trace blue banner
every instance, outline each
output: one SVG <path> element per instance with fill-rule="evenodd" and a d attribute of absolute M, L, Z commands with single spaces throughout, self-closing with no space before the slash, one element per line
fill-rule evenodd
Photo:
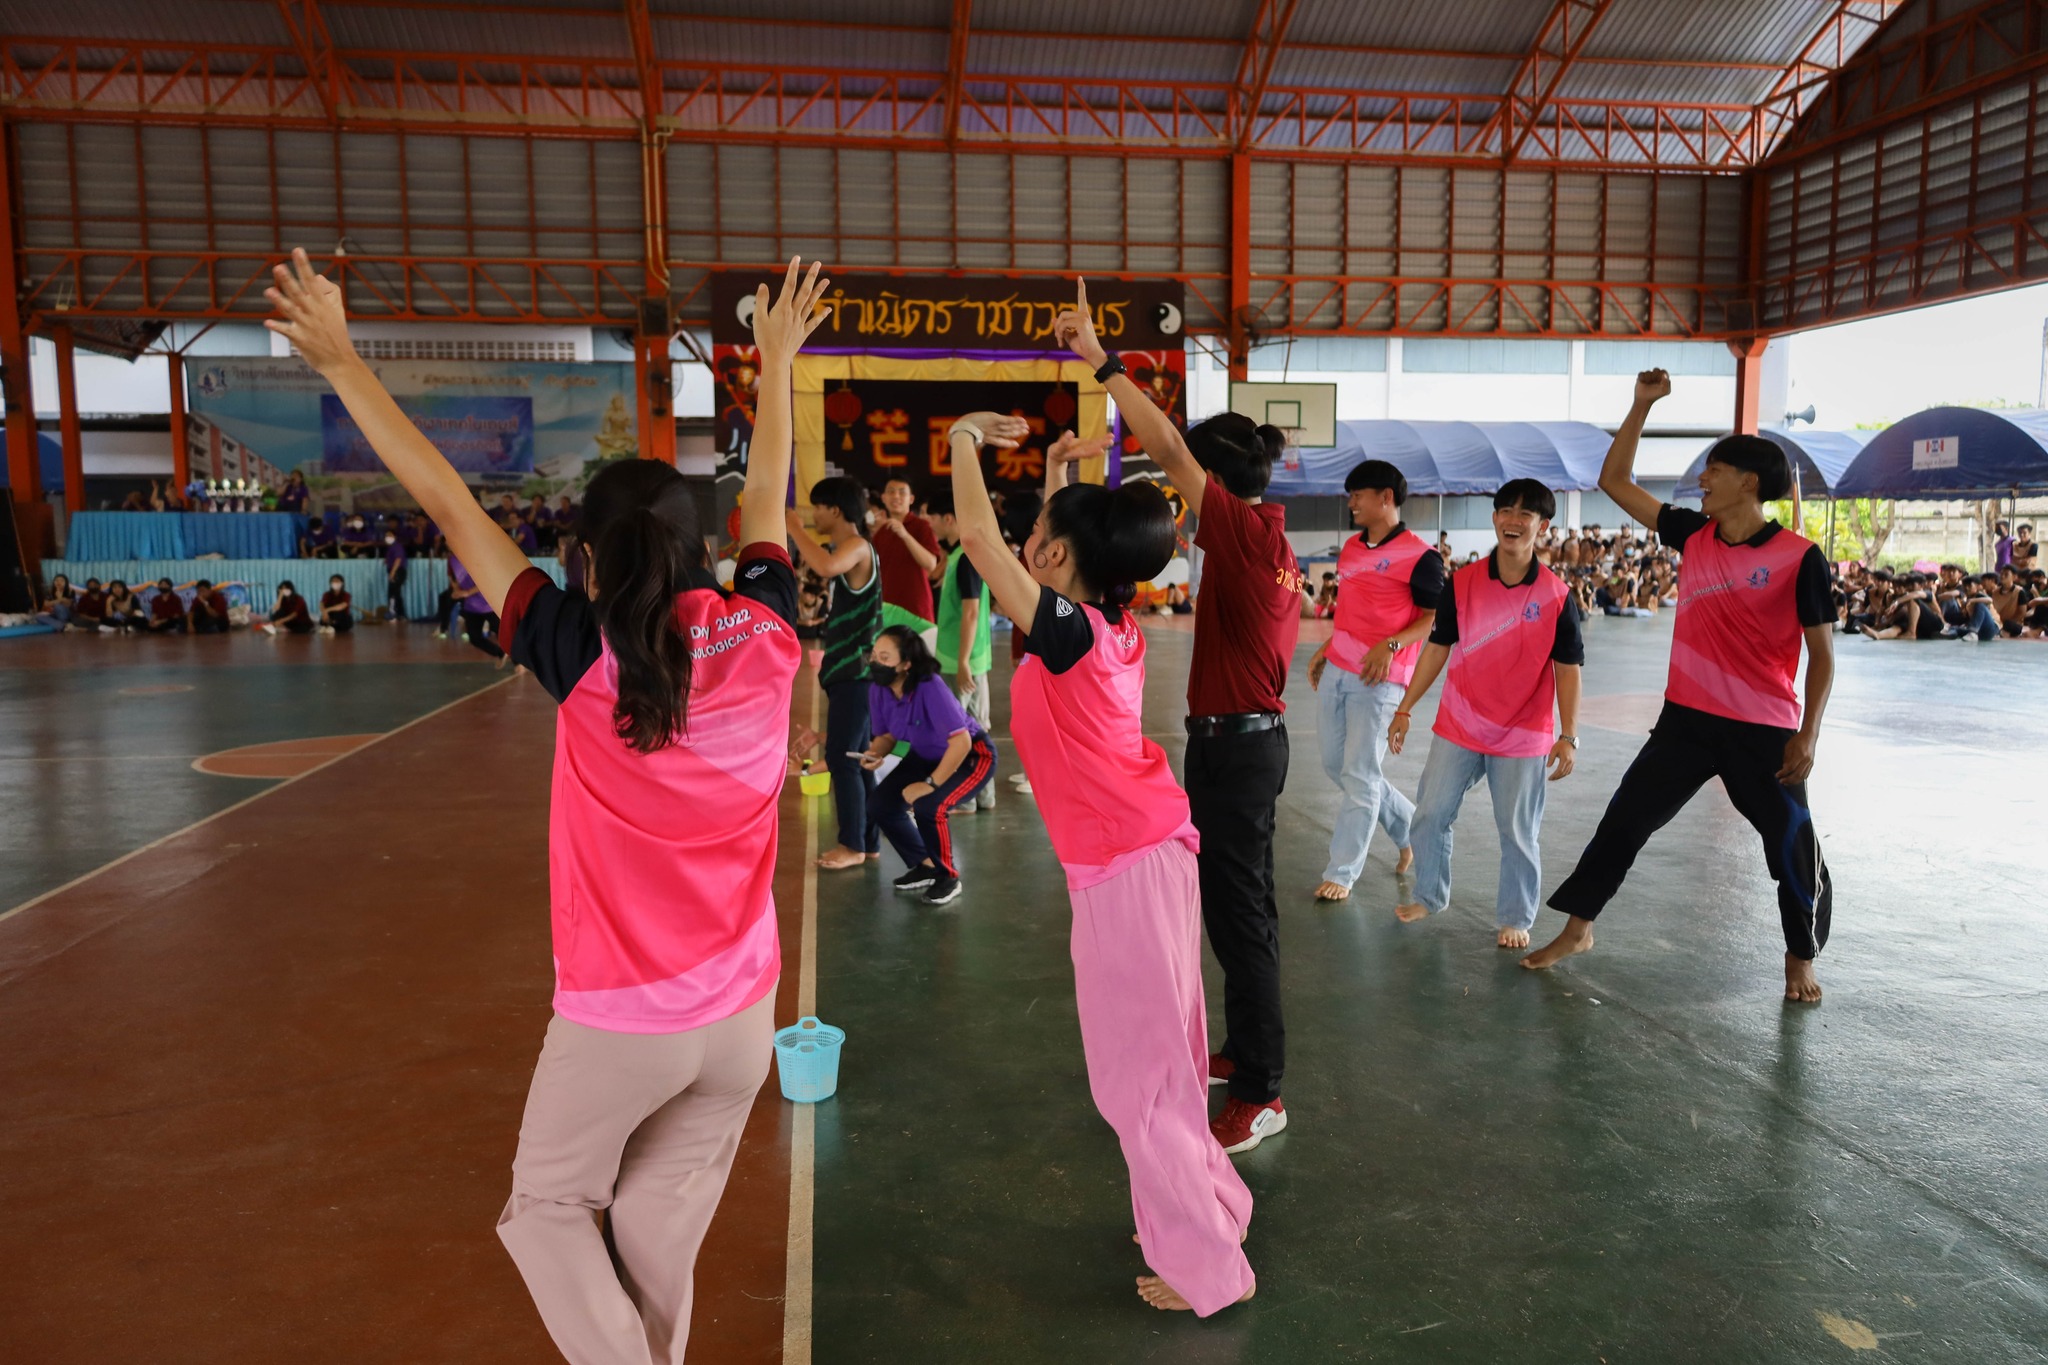
<path fill-rule="evenodd" d="M 533 403 L 530 398 L 427 395 L 410 397 L 400 402 L 405 413 L 460 473 L 493 476 L 531 473 L 534 461 Z M 382 472 L 383 464 L 338 396 L 331 393 L 320 396 L 321 427 L 324 467 L 327 472 Z"/>

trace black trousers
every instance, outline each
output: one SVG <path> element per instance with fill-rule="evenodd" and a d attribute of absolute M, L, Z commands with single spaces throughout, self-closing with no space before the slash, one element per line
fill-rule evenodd
<path fill-rule="evenodd" d="M 495 613 L 474 613 L 464 609 L 460 614 L 464 631 L 469 643 L 492 659 L 503 658 L 504 652 L 493 637 L 499 626 L 499 619 Z"/>
<path fill-rule="evenodd" d="M 1786 786 L 1776 778 L 1792 730 L 1731 720 L 1667 702 L 1648 740 L 1624 776 L 1580 862 L 1548 902 L 1551 907 L 1578 918 L 1593 920 L 1619 889 L 1640 850 L 1711 778 L 1719 777 L 1733 805 L 1762 837 L 1768 870 L 1776 883 L 1787 951 L 1796 958 L 1813 960 L 1829 939 L 1833 886 L 1812 821 L 1804 783 Z"/>
<path fill-rule="evenodd" d="M 1185 782 L 1193 822 L 1201 836 L 1198 875 L 1205 929 L 1224 977 L 1225 1041 L 1220 1053 L 1236 1066 L 1228 1085 L 1232 1097 L 1259 1105 L 1278 1099 L 1284 1070 L 1285 1032 L 1281 1002 L 1273 853 L 1276 802 L 1284 787 L 1290 754 L 1284 724 L 1269 730 L 1243 734 L 1189 735 L 1185 753 Z"/>

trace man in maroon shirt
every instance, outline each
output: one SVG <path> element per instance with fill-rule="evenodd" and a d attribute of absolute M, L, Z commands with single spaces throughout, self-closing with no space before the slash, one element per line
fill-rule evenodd
<path fill-rule="evenodd" d="M 902 624 L 927 637 L 928 646 L 936 641 L 936 619 L 931 576 L 942 562 L 938 542 L 930 523 L 913 512 L 914 494 L 910 484 L 901 478 L 888 481 L 882 495 L 887 518 L 875 528 L 872 540 L 880 557 L 885 626 Z"/>
<path fill-rule="evenodd" d="M 151 633 L 183 633 L 186 629 L 186 611 L 183 601 L 169 578 L 159 580 L 155 594 L 151 600 L 146 628 Z"/>
<path fill-rule="evenodd" d="M 1228 1153 L 1249 1150 L 1287 1125 L 1280 1094 L 1285 1038 L 1280 996 L 1272 847 L 1277 799 L 1285 784 L 1289 753 L 1282 694 L 1298 639 L 1303 579 L 1284 531 L 1284 509 L 1261 501 L 1284 437 L 1240 414 L 1222 413 L 1181 435 L 1096 337 L 1082 283 L 1075 308 L 1059 315 L 1054 333 L 1096 371 L 1126 422 L 1199 519 L 1195 543 L 1206 555 L 1197 606 L 1184 768 L 1192 820 L 1200 833 L 1199 878 L 1205 927 L 1225 980 L 1226 1041 L 1210 1063 L 1211 1084 L 1228 1085 L 1228 1098 L 1211 1131 Z"/>

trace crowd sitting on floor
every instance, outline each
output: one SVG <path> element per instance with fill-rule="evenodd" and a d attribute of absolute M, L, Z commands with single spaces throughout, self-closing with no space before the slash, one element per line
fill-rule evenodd
<path fill-rule="evenodd" d="M 1982 643 L 2005 638 L 2048 639 L 2048 571 L 2037 567 L 2022 568 L 2009 561 L 1995 571 L 1972 573 L 1955 563 L 1942 564 L 1932 573 L 1915 570 L 1901 572 L 1852 564 L 1840 575 L 1835 594 L 1838 618 L 1844 632 L 1881 640 L 1951 639 Z"/>

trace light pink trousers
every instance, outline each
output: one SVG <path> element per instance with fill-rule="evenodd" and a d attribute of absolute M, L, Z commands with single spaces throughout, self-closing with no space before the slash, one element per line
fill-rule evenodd
<path fill-rule="evenodd" d="M 692 1300 L 694 1263 L 733 1164 L 744 1123 L 771 1064 L 774 991 L 735 1017 L 675 1034 L 629 1034 L 596 1029 L 556 1016 L 550 1024 L 529 1092 L 513 1168 L 513 1191 L 497 1226 L 556 1345 L 572 1365 L 676 1365 L 684 1359 Z"/>
<path fill-rule="evenodd" d="M 1129 1170 L 1135 1218 L 1146 1262 L 1203 1317 L 1234 1303 L 1253 1285 L 1253 1274 L 1239 1243 L 1252 1215 L 1252 1197 L 1208 1127 L 1208 1044 L 1201 965 L 1201 928 L 1195 854 L 1172 840 L 1106 882 L 1071 892 L 1074 915 L 1071 944 L 1079 1018 L 1092 1096 L 1119 1139 Z"/>

